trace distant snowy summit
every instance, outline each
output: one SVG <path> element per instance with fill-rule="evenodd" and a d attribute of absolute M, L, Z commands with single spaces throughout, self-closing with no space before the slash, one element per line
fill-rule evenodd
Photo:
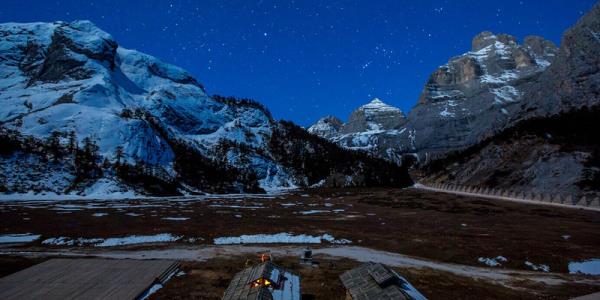
<path fill-rule="evenodd" d="M 390 147 L 385 147 L 385 145 L 380 145 L 378 141 L 384 141 L 383 136 L 397 136 L 407 122 L 406 117 L 402 111 L 398 108 L 385 103 L 378 98 L 374 98 L 371 102 L 361 106 L 352 112 L 346 124 L 334 117 L 330 116 L 324 117 L 308 128 L 309 132 L 331 140 L 348 149 L 365 151 L 389 160 L 399 163 L 400 155 L 394 155 Z M 380 154 L 379 150 L 388 151 Z"/>
<path fill-rule="evenodd" d="M 404 114 L 400 109 L 387 104 L 383 102 L 379 99 L 375 98 L 371 102 L 360 107 L 351 114 L 348 121 L 342 128 L 342 133 L 351 133 L 367 131 L 374 131 L 396 129 L 400 128 L 406 122 L 406 118 Z"/>
<path fill-rule="evenodd" d="M 334 184 L 338 186 L 367 185 L 410 185 L 409 176 L 392 165 L 367 164 L 368 156 L 360 154 L 339 161 L 347 152 L 314 139 L 294 124 L 274 120 L 266 108 L 252 100 L 208 95 L 201 84 L 184 70 L 137 51 L 122 48 L 111 36 L 88 21 L 77 21 L 70 23 L 0 23 L 0 145 L 2 149 L 0 169 L 0 192 L 75 194 L 130 193 L 170 194 L 200 192 L 248 192 L 329 183 L 328 178 L 347 178 Z M 387 177 L 374 174 L 377 168 L 400 174 L 396 179 L 372 180 Z M 307 160 L 319 164 L 320 168 L 306 170 Z"/>
<path fill-rule="evenodd" d="M 533 36 L 526 37 L 523 44 L 519 44 L 515 37 L 505 34 L 494 34 L 490 32 L 483 32 L 474 37 L 472 44 L 472 50 L 462 55 L 455 57 L 432 73 L 425 86 L 416 104 L 406 117 L 401 110 L 376 99 L 356 109 L 345 123 L 336 132 L 319 130 L 317 125 L 324 123 L 324 118 L 309 128 L 309 131 L 327 138 L 346 148 L 359 149 L 389 160 L 400 163 L 402 155 L 413 155 L 423 162 L 450 152 L 466 148 L 504 128 L 510 122 L 511 118 L 520 108 L 523 94 L 536 79 L 552 62 L 557 53 L 558 49 L 552 42 Z"/>
<path fill-rule="evenodd" d="M 352 112 L 347 123 L 345 123 L 333 116 L 327 116 L 318 120 L 316 123 L 308 128 L 308 132 L 325 137 L 330 137 L 333 135 L 341 133 L 353 133 L 369 131 L 378 131 L 392 129 L 396 129 L 400 127 L 405 123 L 406 117 L 400 109 L 387 104 L 375 97 L 372 101 L 360 107 Z"/>

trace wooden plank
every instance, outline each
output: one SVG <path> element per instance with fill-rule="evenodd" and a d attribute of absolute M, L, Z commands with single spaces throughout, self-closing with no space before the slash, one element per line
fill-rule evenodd
<path fill-rule="evenodd" d="M 0 299 L 101 299 L 134 299 L 149 288 L 159 276 L 171 269 L 176 270 L 177 262 L 162 260 L 121 260 L 99 259 L 53 259 L 0 279 Z"/>

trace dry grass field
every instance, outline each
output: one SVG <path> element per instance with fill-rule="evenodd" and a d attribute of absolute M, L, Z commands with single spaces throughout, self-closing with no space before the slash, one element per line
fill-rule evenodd
<path fill-rule="evenodd" d="M 172 251 L 183 248 L 188 253 L 211 246 L 215 238 L 238 235 L 287 233 L 317 236 L 329 234 L 337 240 L 346 239 L 352 241 L 349 245 L 315 244 L 314 248 L 341 247 L 356 247 L 406 255 L 428 264 L 434 261 L 435 267 L 418 267 L 400 262 L 394 267 L 424 294 L 432 299 L 563 299 L 600 290 L 600 277 L 567 274 L 569 262 L 600 257 L 600 212 L 490 200 L 410 189 L 328 189 L 303 191 L 268 196 L 252 195 L 222 197 L 212 196 L 190 198 L 45 202 L 39 201 L 0 202 L 0 234 L 32 233 L 42 235 L 38 240 L 20 245 L 0 244 L 0 275 L 5 275 L 38 262 L 46 257 L 68 252 L 90 255 L 115 252 L 131 253 L 148 250 Z M 173 278 L 169 284 L 153 296 L 159 299 L 218 299 L 234 273 L 242 269 L 247 259 L 256 260 L 259 250 L 252 249 L 197 258 L 182 257 L 186 275 Z M 321 263 L 319 268 L 299 266 L 297 256 L 280 253 L 274 255 L 276 262 L 302 273 L 303 293 L 322 299 L 334 299 L 343 294 L 337 275 L 369 258 L 328 254 L 324 249 L 317 257 Z M 45 239 L 63 237 L 72 240 L 166 234 L 178 237 L 177 241 L 108 247 L 96 247 L 92 244 L 80 243 L 57 245 L 42 244 Z M 510 275 L 514 271 L 514 279 L 497 281 L 459 272 L 464 267 Z M 492 258 L 502 256 L 508 260 L 495 268 L 480 263 L 479 258 Z M 548 265 L 551 275 L 533 271 L 525 262 Z M 560 279 L 561 283 L 546 284 L 543 279 L 535 279 L 536 273 L 542 278 Z M 286 247 L 280 244 L 261 245 L 265 249 Z M 448 266 L 459 271 L 447 272 Z"/>

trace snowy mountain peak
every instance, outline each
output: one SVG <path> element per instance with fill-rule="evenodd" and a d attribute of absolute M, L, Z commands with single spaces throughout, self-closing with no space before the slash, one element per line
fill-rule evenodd
<path fill-rule="evenodd" d="M 378 98 L 373 98 L 369 104 L 376 105 L 382 105 L 385 103 L 382 101 Z"/>
<path fill-rule="evenodd" d="M 368 103 L 359 107 L 359 109 L 373 112 L 373 113 L 385 111 L 392 111 L 402 113 L 400 109 L 393 106 L 387 104 L 378 98 L 375 98 Z"/>

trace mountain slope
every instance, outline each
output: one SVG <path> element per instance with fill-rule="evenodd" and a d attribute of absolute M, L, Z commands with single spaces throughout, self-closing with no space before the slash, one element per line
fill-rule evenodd
<path fill-rule="evenodd" d="M 177 183 L 180 189 L 222 192 L 235 191 L 250 191 L 313 184 L 300 170 L 285 166 L 285 157 L 279 157 L 270 149 L 273 132 L 283 126 L 274 120 L 265 108 L 251 100 L 207 96 L 203 86 L 184 70 L 137 51 L 121 48 L 111 36 L 86 21 L 19 24 L 9 23 L 0 26 L 0 122 L 6 134 L 5 141 L 15 146 L 14 151 L 3 156 L 9 172 L 3 174 L 20 173 L 27 179 L 26 168 L 21 168 L 14 155 L 30 155 L 30 144 L 57 137 L 64 156 L 76 156 L 77 150 L 65 150 L 68 136 L 77 149 L 88 145 L 94 160 L 106 160 L 105 166 L 92 174 L 80 174 L 59 185 L 43 184 L 40 189 L 62 193 L 74 191 L 80 192 L 99 178 L 110 178 L 120 184 L 131 185 L 131 180 L 123 180 L 123 173 L 130 177 L 131 172 L 115 172 L 114 164 L 125 165 L 143 165 L 159 172 L 165 181 Z M 1 178 L 8 191 L 17 190 L 9 178 Z M 367 157 L 363 155 L 350 163 L 359 165 Z M 39 184 L 33 177 L 29 186 Z M 64 163 L 76 168 L 67 158 Z M 26 184 L 17 191 L 27 191 Z M 312 143 L 321 144 L 327 142 L 320 140 Z M 136 178 L 146 173 L 139 171 Z M 408 180 L 397 185 L 409 184 Z"/>
<path fill-rule="evenodd" d="M 407 126 L 414 134 L 414 150 L 424 159 L 445 155 L 450 151 L 462 149 L 475 144 L 479 141 L 496 133 L 509 123 L 511 118 L 520 108 L 519 104 L 523 99 L 523 94 L 535 80 L 551 63 L 554 59 L 557 49 L 552 43 L 539 37 L 528 36 L 520 45 L 513 36 L 502 34 L 496 35 L 489 32 L 482 32 L 473 39 L 472 51 L 452 59 L 433 73 L 425 86 L 417 104 L 410 112 Z"/>
<path fill-rule="evenodd" d="M 379 156 L 395 162 L 401 162 L 401 156 L 414 155 L 419 160 L 420 174 L 428 181 L 441 181 L 464 185 L 477 185 L 527 191 L 534 190 L 578 194 L 599 190 L 600 174 L 598 139 L 592 128 L 597 127 L 598 107 L 600 100 L 600 2 L 565 33 L 559 48 L 540 37 L 529 36 L 520 44 L 510 35 L 482 32 L 473 39 L 471 51 L 452 59 L 433 73 L 427 82 L 417 104 L 411 111 L 406 119 L 396 118 L 404 123 L 397 135 L 371 134 L 366 129 L 353 135 L 369 135 L 359 147 L 369 151 L 375 147 Z M 338 134 L 327 137 L 342 146 L 351 148 L 360 143 L 346 143 Z"/>
<path fill-rule="evenodd" d="M 566 194 L 584 194 L 600 191 L 600 137 L 595 129 L 599 127 L 600 105 L 600 2 L 574 26 L 566 31 L 556 58 L 548 69 L 540 75 L 525 92 L 520 108 L 504 131 L 466 150 L 457 152 L 447 158 L 434 162 L 427 170 L 427 179 L 462 184 L 488 186 Z"/>

